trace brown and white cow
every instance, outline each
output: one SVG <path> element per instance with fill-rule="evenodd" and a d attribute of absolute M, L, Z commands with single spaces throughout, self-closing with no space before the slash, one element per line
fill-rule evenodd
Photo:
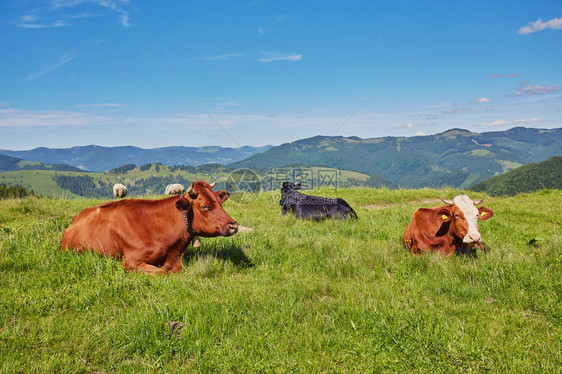
<path fill-rule="evenodd" d="M 123 269 L 154 273 L 180 272 L 182 268 L 182 259 L 188 245 L 196 240 L 197 236 L 209 237 L 234 235 L 237 231 L 239 226 L 224 210 L 221 204 L 229 198 L 229 193 L 223 190 L 216 192 L 212 189 L 216 183 L 208 184 L 202 181 L 192 183 L 184 195 L 157 200 L 131 199 L 107 203 L 85 209 L 78 215 L 74 217 L 72 223 L 62 234 L 61 249 L 71 249 L 79 251 L 92 250 L 100 254 L 122 259 Z"/>
<path fill-rule="evenodd" d="M 417 254 L 430 251 L 439 251 L 444 255 L 450 256 L 457 249 L 465 251 L 472 247 L 484 248 L 478 225 L 478 220 L 485 220 L 493 216 L 493 212 L 485 207 L 475 208 L 484 200 L 474 201 L 466 195 L 458 195 L 451 201 L 440 199 L 448 205 L 431 208 L 420 208 L 415 211 L 411 221 L 406 228 L 403 235 L 403 244 L 413 253 Z"/>

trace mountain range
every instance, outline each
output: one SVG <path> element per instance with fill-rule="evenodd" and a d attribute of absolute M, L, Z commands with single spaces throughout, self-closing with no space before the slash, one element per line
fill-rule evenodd
<path fill-rule="evenodd" d="M 26 160 L 54 164 L 64 164 L 73 166 L 83 170 L 96 171 L 106 171 L 127 164 L 142 165 L 152 163 L 160 163 L 164 165 L 188 165 L 195 166 L 210 163 L 226 164 L 245 159 L 252 155 L 266 150 L 273 147 L 269 145 L 260 147 L 245 146 L 238 148 L 227 148 L 216 146 L 194 147 L 185 147 L 181 146 L 146 149 L 133 146 L 107 147 L 94 145 L 58 149 L 42 147 L 23 151 L 0 150 L 0 154 L 20 158 Z"/>
<path fill-rule="evenodd" d="M 436 187 L 448 186 L 460 188 L 467 188 L 492 176 L 498 175 L 527 163 L 542 161 L 550 157 L 562 154 L 562 129 L 541 129 L 516 127 L 506 131 L 476 133 L 461 129 L 452 129 L 436 135 L 407 137 L 390 137 L 363 139 L 356 137 L 338 137 L 318 136 L 273 147 L 266 151 L 229 165 L 230 167 L 247 168 L 278 168 L 290 165 L 311 165 L 353 170 L 373 176 L 379 175 L 399 186 L 407 188 Z"/>
<path fill-rule="evenodd" d="M 333 136 L 317 136 L 276 146 L 230 148 L 214 147 L 173 147 L 146 149 L 131 146 L 115 147 L 88 146 L 63 149 L 38 148 L 27 151 L 16 151 L 0 150 L 0 154 L 22 158 L 17 160 L 0 159 L 0 164 L 13 165 L 15 169 L 4 168 L 0 170 L 12 170 L 33 169 L 33 162 L 44 170 L 64 170 L 62 165 L 51 166 L 37 163 L 67 164 L 84 170 L 105 171 L 129 164 L 141 165 L 156 163 L 170 166 L 179 165 L 198 165 L 210 163 L 219 163 L 226 166 L 224 171 L 239 168 L 254 169 L 264 175 L 269 169 L 314 166 L 356 171 L 371 176 L 368 180 L 360 183 L 375 187 L 402 188 L 444 187 L 468 188 L 493 176 L 499 175 L 525 164 L 543 161 L 554 156 L 562 155 L 562 128 L 552 129 L 542 129 L 517 127 L 504 131 L 477 133 L 461 129 L 452 129 L 439 134 L 423 136 L 368 138 Z"/>

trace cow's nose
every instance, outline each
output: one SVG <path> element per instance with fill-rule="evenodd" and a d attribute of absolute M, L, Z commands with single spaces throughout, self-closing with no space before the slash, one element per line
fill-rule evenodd
<path fill-rule="evenodd" d="M 237 223 L 235 222 L 231 222 L 233 223 L 229 223 L 223 227 L 221 231 L 221 235 L 225 236 L 229 236 L 234 234 L 237 233 L 239 227 Z"/>
<path fill-rule="evenodd" d="M 479 234 L 471 234 L 470 236 L 469 234 L 469 239 L 473 242 L 479 242 L 481 237 Z"/>

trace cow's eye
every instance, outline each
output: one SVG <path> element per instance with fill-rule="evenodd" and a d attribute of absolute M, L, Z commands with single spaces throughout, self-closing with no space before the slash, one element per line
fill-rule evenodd
<path fill-rule="evenodd" d="M 210 210 L 209 207 L 202 205 L 201 208 L 203 210 Z"/>

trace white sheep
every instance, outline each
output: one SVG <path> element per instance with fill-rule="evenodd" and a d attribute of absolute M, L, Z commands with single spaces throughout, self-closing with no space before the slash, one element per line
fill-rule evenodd
<path fill-rule="evenodd" d="M 127 189 L 125 185 L 118 183 L 113 186 L 113 196 L 116 198 L 124 198 L 127 194 Z"/>
<path fill-rule="evenodd" d="M 182 185 L 177 183 L 175 184 L 169 184 L 165 189 L 165 194 L 168 195 L 173 195 L 180 194 L 184 193 L 185 189 L 186 188 Z"/>

